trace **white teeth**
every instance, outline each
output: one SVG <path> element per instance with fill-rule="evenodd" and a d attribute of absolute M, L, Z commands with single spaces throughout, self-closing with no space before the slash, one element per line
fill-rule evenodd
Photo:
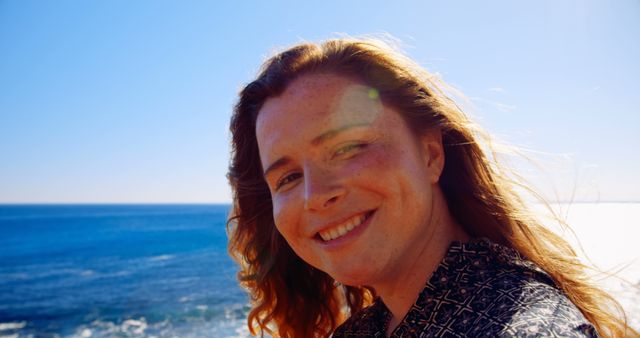
<path fill-rule="evenodd" d="M 347 226 L 347 231 L 350 231 L 357 225 L 353 223 L 349 223 Z"/>
<path fill-rule="evenodd" d="M 321 238 L 325 241 L 329 241 L 343 236 L 361 224 L 365 220 L 366 216 L 364 214 L 362 215 L 356 216 L 350 219 L 339 225 L 327 230 L 321 231 L 319 234 Z"/>

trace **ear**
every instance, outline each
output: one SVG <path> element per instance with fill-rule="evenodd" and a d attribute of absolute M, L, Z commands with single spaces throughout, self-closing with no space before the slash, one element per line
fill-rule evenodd
<path fill-rule="evenodd" d="M 437 130 L 431 130 L 427 132 L 422 136 L 421 141 L 422 148 L 427 171 L 430 179 L 430 182 L 434 184 L 438 182 L 443 170 L 445 162 L 445 158 L 441 131 L 436 129 Z"/>

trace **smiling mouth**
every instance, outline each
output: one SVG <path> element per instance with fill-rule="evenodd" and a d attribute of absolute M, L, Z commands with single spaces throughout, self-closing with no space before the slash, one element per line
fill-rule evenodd
<path fill-rule="evenodd" d="M 363 223 L 372 215 L 374 211 L 370 211 L 365 213 L 355 216 L 338 225 L 326 230 L 320 231 L 317 235 L 322 241 L 327 242 L 344 236 L 359 226 Z"/>

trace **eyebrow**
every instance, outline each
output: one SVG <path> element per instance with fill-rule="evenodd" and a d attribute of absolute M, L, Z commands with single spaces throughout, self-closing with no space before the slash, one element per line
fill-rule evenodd
<path fill-rule="evenodd" d="M 282 157 L 273 163 L 264 171 L 263 176 L 266 177 L 269 173 L 287 165 L 292 161 L 289 157 Z"/>
<path fill-rule="evenodd" d="M 367 123 L 356 123 L 354 124 L 347 125 L 334 129 L 330 130 L 314 138 L 311 142 L 312 145 L 316 146 L 330 139 L 335 137 L 341 133 L 351 129 L 366 126 L 371 126 Z"/>
<path fill-rule="evenodd" d="M 330 139 L 335 137 L 344 132 L 351 129 L 366 126 L 371 126 L 367 123 L 357 123 L 343 126 L 338 128 L 327 131 L 314 138 L 311 142 L 312 146 L 316 146 Z M 287 165 L 291 162 L 291 158 L 286 156 L 280 158 L 267 167 L 262 176 L 266 177 L 269 173 Z"/>

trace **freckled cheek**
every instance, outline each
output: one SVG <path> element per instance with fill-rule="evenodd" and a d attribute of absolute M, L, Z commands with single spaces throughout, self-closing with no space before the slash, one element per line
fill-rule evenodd
<path fill-rule="evenodd" d="M 273 215 L 274 221 L 278 230 L 285 238 L 289 236 L 295 232 L 295 226 L 299 218 L 297 215 L 294 203 L 291 199 L 284 196 L 273 199 Z"/>
<path fill-rule="evenodd" d="M 356 161 L 351 161 L 344 169 L 346 175 L 350 174 L 357 178 L 369 178 L 372 174 L 377 181 L 382 177 L 380 175 L 390 170 L 392 170 L 397 167 L 397 162 L 393 154 L 386 153 L 381 149 L 376 149 L 358 157 Z"/>

